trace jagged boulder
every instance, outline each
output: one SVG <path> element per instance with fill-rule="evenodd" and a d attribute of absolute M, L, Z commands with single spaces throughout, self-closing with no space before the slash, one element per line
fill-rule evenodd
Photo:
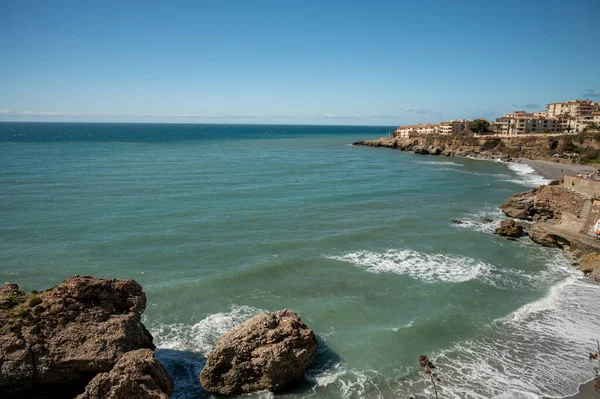
<path fill-rule="evenodd" d="M 495 234 L 503 236 L 512 237 L 521 237 L 523 234 L 523 227 L 519 224 L 518 224 L 513 220 L 509 219 L 505 219 L 500 222 L 500 227 L 495 230 Z"/>
<path fill-rule="evenodd" d="M 418 145 L 413 147 L 413 151 L 415 154 L 428 155 L 429 155 L 429 152 L 426 147 L 421 145 Z"/>
<path fill-rule="evenodd" d="M 121 357 L 110 372 L 97 374 L 86 387 L 85 392 L 79 395 L 76 399 L 168 399 L 173 392 L 173 384 L 165 369 L 156 358 L 152 350 L 146 349 L 141 349 L 128 352 Z"/>
<path fill-rule="evenodd" d="M 427 150 L 430 155 L 439 155 L 442 153 L 443 149 L 441 147 L 434 145 L 432 145 L 428 147 Z"/>
<path fill-rule="evenodd" d="M 518 193 L 509 198 L 500 208 L 508 217 L 520 219 L 526 219 L 532 217 L 535 212 L 534 206 L 535 198 L 538 188 L 527 191 L 529 192 Z"/>
<path fill-rule="evenodd" d="M 590 252 L 581 259 L 579 263 L 579 268 L 589 277 L 597 282 L 600 282 L 600 253 L 596 252 Z"/>
<path fill-rule="evenodd" d="M 287 310 L 258 315 L 239 325 L 218 339 L 215 349 L 208 354 L 205 366 L 200 375 L 202 386 L 207 391 L 225 395 L 238 394 L 262 390 L 277 391 L 302 378 L 305 372 L 315 361 L 318 345 L 314 335 L 294 312 Z"/>
<path fill-rule="evenodd" d="M 21 292 L 16 284 L 6 284 L 0 290 L 0 394 L 27 394 L 38 390 L 51 397 L 54 389 L 57 397 L 67 397 L 66 391 L 74 390 L 81 392 L 90 379 L 98 373 L 110 371 L 121 356 L 128 351 L 144 348 L 154 349 L 152 337 L 141 322 L 141 315 L 146 305 L 146 298 L 141 286 L 133 280 L 103 279 L 85 276 L 76 276 L 65 281 L 60 285 L 42 292 L 28 294 Z"/>

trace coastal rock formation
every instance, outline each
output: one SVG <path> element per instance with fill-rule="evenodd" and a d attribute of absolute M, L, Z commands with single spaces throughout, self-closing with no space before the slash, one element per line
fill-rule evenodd
<path fill-rule="evenodd" d="M 430 155 L 439 155 L 442 153 L 443 149 L 441 147 L 434 145 L 432 145 L 428 147 L 427 150 Z"/>
<path fill-rule="evenodd" d="M 537 225 L 533 225 L 531 229 L 529 230 L 528 234 L 532 241 L 544 246 L 551 247 L 556 247 L 557 243 L 556 236 L 549 234 L 546 230 L 541 228 Z"/>
<path fill-rule="evenodd" d="M 168 399 L 173 392 L 173 384 L 164 368 L 155 357 L 153 351 L 148 349 L 141 349 L 128 352 L 122 356 L 110 372 L 97 374 L 87 386 L 84 393 L 79 395 L 76 399 L 160 399 Z"/>
<path fill-rule="evenodd" d="M 82 392 L 85 386 L 97 373 L 110 371 L 121 356 L 127 352 L 142 348 L 154 349 L 152 337 L 141 322 L 141 315 L 146 305 L 146 298 L 141 286 L 133 280 L 106 279 L 76 276 L 68 279 L 58 286 L 39 293 L 22 293 L 16 284 L 6 284 L 0 288 L 0 393 L 17 394 L 40 391 L 51 397 L 53 389 L 65 397 L 67 391 Z"/>
<path fill-rule="evenodd" d="M 518 224 L 513 220 L 509 219 L 505 219 L 500 222 L 500 227 L 495 230 L 495 234 L 503 236 L 512 237 L 521 237 L 524 231 L 523 227 L 519 224 Z"/>
<path fill-rule="evenodd" d="M 413 151 L 415 154 L 428 155 L 429 155 L 429 151 L 423 146 L 422 146 L 418 145 L 420 146 L 415 146 L 413 147 Z"/>
<path fill-rule="evenodd" d="M 205 366 L 200 375 L 202 385 L 205 390 L 223 395 L 244 393 L 262 390 L 277 391 L 302 378 L 305 372 L 315 361 L 318 345 L 314 335 L 294 312 L 281 310 L 275 312 L 258 315 L 239 325 L 218 339 L 215 349 L 208 354 Z"/>
<path fill-rule="evenodd" d="M 356 142 L 354 145 L 391 148 L 406 151 L 412 151 L 425 155 L 429 154 L 451 156 L 475 157 L 483 159 L 499 158 L 505 161 L 510 161 L 515 158 L 541 159 L 561 163 L 569 163 L 597 158 L 600 145 L 600 139 L 595 133 L 588 134 L 547 136 L 543 135 L 504 137 L 468 134 L 454 135 L 439 135 L 427 134 L 404 137 L 383 138 Z M 426 150 L 433 146 L 441 148 L 441 152 Z"/>
<path fill-rule="evenodd" d="M 530 219 L 536 221 L 544 221 L 552 219 L 562 220 L 564 213 L 569 214 L 574 217 L 577 216 L 586 198 L 582 195 L 557 185 L 549 185 L 535 188 L 527 192 L 518 193 L 509 198 L 500 208 L 506 215 L 512 218 L 523 219 Z"/>
<path fill-rule="evenodd" d="M 505 203 L 500 206 L 500 208 L 508 217 L 520 219 L 526 219 L 530 217 L 535 213 L 534 209 L 535 197 L 538 189 L 536 188 L 526 192 L 518 193 L 509 198 Z"/>
<path fill-rule="evenodd" d="M 600 253 L 595 252 L 591 252 L 582 258 L 579 263 L 579 268 L 589 277 L 597 282 L 600 282 Z"/>

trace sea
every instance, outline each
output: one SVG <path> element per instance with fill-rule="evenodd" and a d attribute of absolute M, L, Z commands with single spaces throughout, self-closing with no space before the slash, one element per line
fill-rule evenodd
<path fill-rule="evenodd" d="M 528 238 L 509 240 L 492 234 L 502 216 L 498 208 L 509 196 L 547 182 L 526 165 L 458 158 L 424 156 L 387 149 L 352 146 L 351 142 L 387 136 L 390 127 L 172 124 L 0 123 L 0 280 L 19 284 L 23 291 L 47 289 L 76 274 L 137 280 L 146 290 L 148 304 L 142 320 L 154 337 L 158 356 L 175 382 L 174 398 L 209 398 L 197 378 L 217 338 L 252 315 L 286 308 L 298 313 L 319 340 L 318 360 L 297 386 L 281 393 L 258 392 L 245 398 L 433 398 L 433 387 L 418 365 L 418 356 L 425 353 L 437 364 L 439 398 L 558 398 L 576 393 L 580 384 L 593 379 L 593 366 L 587 358 L 600 334 L 600 286 L 588 282 L 565 253 L 533 244 Z"/>

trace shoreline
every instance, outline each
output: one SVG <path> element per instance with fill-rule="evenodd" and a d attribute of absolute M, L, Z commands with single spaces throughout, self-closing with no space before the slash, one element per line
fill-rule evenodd
<path fill-rule="evenodd" d="M 589 173 L 596 170 L 593 166 L 572 164 L 562 164 L 548 161 L 524 159 L 517 159 L 516 162 L 530 166 L 536 173 L 545 178 L 551 180 L 560 180 L 566 175 L 570 174 L 574 175 L 582 173 Z M 563 397 L 560 399 L 591 399 L 598 398 L 597 392 L 594 390 L 595 380 L 593 379 L 579 385 L 578 392 L 573 395 Z M 542 399 L 552 399 L 547 396 Z"/>
<path fill-rule="evenodd" d="M 595 381 L 593 378 L 592 380 L 581 384 L 578 389 L 578 393 L 568 396 L 559 399 L 593 399 L 599 397 L 594 389 Z M 545 397 L 542 399 L 554 399 L 549 397 Z"/>
<path fill-rule="evenodd" d="M 527 165 L 534 169 L 536 173 L 549 180 L 560 180 L 566 175 L 588 174 L 595 171 L 597 168 L 590 165 L 568 164 L 557 163 L 549 161 L 518 158 L 513 161 L 513 162 Z"/>

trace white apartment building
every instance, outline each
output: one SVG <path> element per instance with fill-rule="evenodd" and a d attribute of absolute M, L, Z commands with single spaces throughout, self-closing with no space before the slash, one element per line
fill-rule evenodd
<path fill-rule="evenodd" d="M 463 120 L 452 120 L 448 122 L 440 122 L 438 130 L 438 134 L 445 135 L 457 134 L 465 129 L 466 122 L 463 118 Z"/>
<path fill-rule="evenodd" d="M 600 103 L 596 103 L 590 100 L 572 100 L 572 101 L 552 103 L 547 105 L 549 115 L 556 117 L 560 120 L 563 129 L 577 133 L 587 127 L 592 123 L 594 123 L 594 112 L 600 111 Z"/>
<path fill-rule="evenodd" d="M 545 112 L 528 113 L 524 111 L 515 111 L 512 113 L 503 115 L 503 117 L 497 118 L 494 124 L 494 129 L 497 134 L 514 134 L 537 133 L 549 133 L 563 131 L 562 122 L 557 118 L 549 115 Z"/>
<path fill-rule="evenodd" d="M 437 134 L 440 124 L 419 124 L 417 125 L 407 125 L 398 127 L 393 133 L 393 137 L 397 137 L 404 138 L 409 137 L 416 134 Z"/>

